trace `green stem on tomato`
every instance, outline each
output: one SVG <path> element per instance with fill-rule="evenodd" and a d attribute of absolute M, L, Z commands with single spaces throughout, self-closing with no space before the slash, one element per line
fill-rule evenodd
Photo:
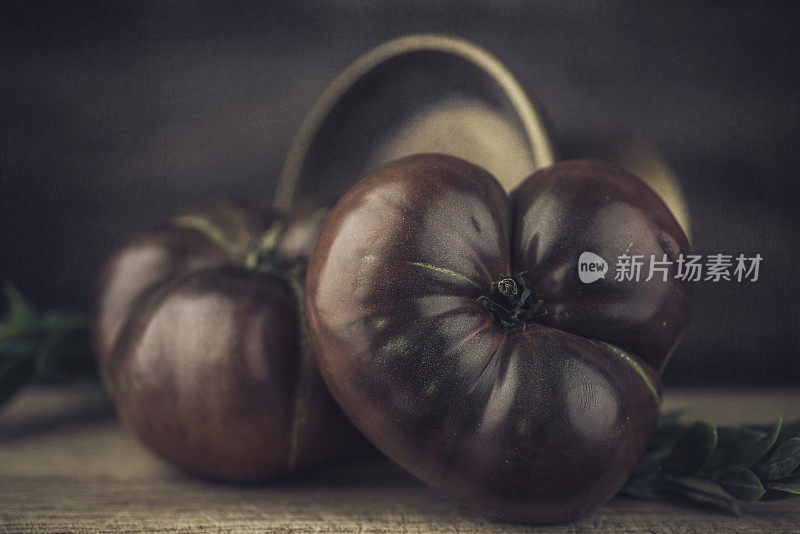
<path fill-rule="evenodd" d="M 507 329 L 522 328 L 533 322 L 539 317 L 547 313 L 544 307 L 544 301 L 537 298 L 524 279 L 525 271 L 512 276 L 504 277 L 493 283 L 488 294 L 478 298 L 492 314 L 497 322 Z"/>
<path fill-rule="evenodd" d="M 244 262 L 246 267 L 263 272 L 276 272 L 275 257 L 277 246 L 285 231 L 285 225 L 283 221 L 277 220 L 263 233 L 259 241 L 250 250 L 247 254 Z"/>

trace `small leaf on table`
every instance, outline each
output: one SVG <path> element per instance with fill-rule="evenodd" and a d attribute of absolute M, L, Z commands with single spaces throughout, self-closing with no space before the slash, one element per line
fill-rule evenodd
<path fill-rule="evenodd" d="M 717 431 L 714 425 L 707 422 L 700 421 L 691 425 L 680 437 L 673 447 L 669 455 L 663 462 L 663 470 L 667 473 L 679 476 L 691 476 L 701 469 L 714 450 L 717 444 Z"/>
<path fill-rule="evenodd" d="M 749 467 L 754 465 L 764 458 L 764 457 L 774 446 L 782 428 L 783 420 L 781 416 L 777 416 L 776 420 L 773 424 L 771 428 L 767 429 L 766 435 L 763 439 L 756 443 L 748 449 L 743 451 L 741 455 L 738 459 L 738 465 Z"/>
<path fill-rule="evenodd" d="M 773 446 L 780 432 L 782 424 L 782 418 L 778 417 L 773 425 L 765 431 L 749 426 L 722 426 L 717 428 L 718 440 L 716 449 L 707 462 L 706 469 L 712 472 L 732 466 L 751 467 L 763 458 Z"/>
<path fill-rule="evenodd" d="M 3 287 L 7 303 L 0 321 L 0 407 L 25 385 L 34 382 L 60 382 L 95 374 L 94 364 L 91 353 L 89 320 L 80 312 L 55 310 L 40 314 L 10 283 Z"/>
<path fill-rule="evenodd" d="M 757 476 L 750 469 L 739 466 L 735 466 L 723 470 L 717 473 L 713 480 L 734 497 L 740 501 L 749 502 L 755 502 L 764 495 L 765 489 Z"/>
<path fill-rule="evenodd" d="M 791 477 L 776 481 L 768 481 L 766 484 L 767 488 L 795 495 L 800 495 L 800 475 Z"/>
<path fill-rule="evenodd" d="M 671 477 L 658 480 L 658 484 L 663 494 L 675 496 L 695 503 L 715 506 L 737 516 L 741 516 L 741 512 L 737 504 L 732 500 L 720 495 L 706 491 Z"/>
<path fill-rule="evenodd" d="M 779 479 L 790 476 L 800 464 L 800 437 L 795 437 L 785 442 L 775 449 L 771 455 L 762 463 L 757 468 L 757 472 L 761 477 L 772 480 Z"/>

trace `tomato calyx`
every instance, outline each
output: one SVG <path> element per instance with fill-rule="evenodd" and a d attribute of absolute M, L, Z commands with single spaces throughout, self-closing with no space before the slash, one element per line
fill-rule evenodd
<path fill-rule="evenodd" d="M 544 301 L 537 298 L 524 280 L 525 270 L 512 276 L 504 277 L 493 283 L 488 294 L 477 298 L 491 312 L 496 322 L 508 330 L 525 327 L 547 313 L 544 307 Z"/>
<path fill-rule="evenodd" d="M 274 273 L 278 271 L 275 255 L 278 243 L 283 235 L 285 229 L 285 225 L 283 221 L 277 220 L 263 233 L 259 241 L 252 246 L 246 255 L 244 263 L 247 268 L 253 269 L 262 272 Z"/>

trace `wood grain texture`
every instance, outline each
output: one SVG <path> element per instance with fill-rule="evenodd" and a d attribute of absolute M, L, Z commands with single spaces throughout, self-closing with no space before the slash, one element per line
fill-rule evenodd
<path fill-rule="evenodd" d="M 431 490 L 382 457 L 369 458 L 258 485 L 238 486 L 197 479 L 176 471 L 143 449 L 117 422 L 102 392 L 97 387 L 77 386 L 69 388 L 35 388 L 22 393 L 0 415 L 0 532 L 346 532 L 350 533 L 427 532 L 710 532 L 798 532 L 800 509 L 796 500 L 743 505 L 744 517 L 737 518 L 717 512 L 674 504 L 645 502 L 619 498 L 584 519 L 571 524 L 540 527 L 494 521 L 462 507 L 444 495 Z M 692 406 L 691 416 L 708 418 L 718 423 L 770 420 L 777 413 L 794 418 L 800 406 L 800 391 L 667 391 L 665 407 Z"/>

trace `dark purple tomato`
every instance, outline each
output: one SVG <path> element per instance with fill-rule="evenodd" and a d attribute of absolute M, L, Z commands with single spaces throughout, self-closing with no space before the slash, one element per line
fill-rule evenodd
<path fill-rule="evenodd" d="M 640 281 L 614 280 L 617 257 L 639 255 L 674 261 L 690 251 L 686 236 L 657 195 L 636 178 L 600 161 L 565 162 L 531 175 L 509 198 L 489 173 L 465 161 L 444 155 L 420 155 L 395 161 L 363 178 L 336 205 L 324 225 L 312 256 L 306 279 L 307 318 L 323 376 L 337 401 L 357 427 L 382 451 L 425 482 L 448 493 L 470 507 L 510 520 L 549 522 L 568 520 L 585 514 L 612 498 L 626 481 L 655 427 L 660 401 L 660 370 L 685 329 L 690 305 L 690 285 L 676 277 L 675 265 L 648 282 L 645 268 Z M 591 283 L 580 282 L 577 262 L 584 251 L 608 261 L 608 273 Z"/>
<path fill-rule="evenodd" d="M 259 480 L 350 453 L 360 438 L 328 394 L 307 340 L 301 305 L 301 279 L 309 250 L 323 217 L 310 212 L 287 220 L 220 203 L 209 208 L 180 215 L 159 231 L 133 237 L 110 257 L 100 276 L 96 293 L 95 345 L 100 372 L 123 422 L 150 448 L 177 466 L 199 474 L 231 480 Z"/>

